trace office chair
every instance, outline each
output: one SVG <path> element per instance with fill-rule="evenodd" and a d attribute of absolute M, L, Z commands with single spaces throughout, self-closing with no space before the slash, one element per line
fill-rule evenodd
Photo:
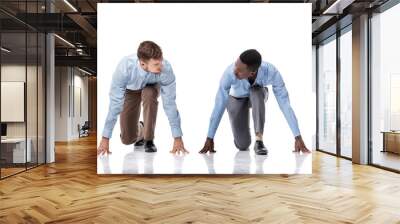
<path fill-rule="evenodd" d="M 81 128 L 79 124 L 78 123 L 79 137 L 79 138 L 83 137 L 87 137 L 89 134 L 90 124 L 89 126 L 89 121 L 85 121 L 85 122 Z"/>

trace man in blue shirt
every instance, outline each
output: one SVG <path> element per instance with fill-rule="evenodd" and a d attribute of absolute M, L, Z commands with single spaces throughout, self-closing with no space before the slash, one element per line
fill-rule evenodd
<path fill-rule="evenodd" d="M 109 139 L 111 138 L 113 129 L 117 120 L 118 115 L 120 115 L 120 124 L 121 132 L 120 136 L 122 143 L 127 145 L 135 143 L 135 147 L 144 145 L 145 152 L 156 152 L 157 149 L 153 141 L 156 122 L 158 103 L 157 99 L 161 92 L 162 101 L 164 110 L 168 118 L 174 140 L 173 147 L 170 153 L 187 153 L 183 143 L 180 116 L 175 102 L 176 96 L 176 87 L 175 76 L 169 62 L 163 59 L 161 48 L 155 43 L 151 41 L 145 41 L 140 44 L 136 55 L 130 55 L 123 58 L 118 65 L 113 75 L 110 92 L 110 101 L 109 108 L 102 134 L 102 138 L 98 150 L 98 155 L 109 154 Z M 143 106 L 143 122 L 139 122 L 141 107 L 141 102 Z"/>
<path fill-rule="evenodd" d="M 256 140 L 254 147 L 256 155 L 267 155 L 268 152 L 263 143 L 263 135 L 265 119 L 265 103 L 268 98 L 268 90 L 267 85 L 272 85 L 272 89 L 276 98 L 280 108 L 284 115 L 295 138 L 295 148 L 294 152 L 310 152 L 305 145 L 300 134 L 297 119 L 290 105 L 288 93 L 281 75 L 277 69 L 271 64 L 267 62 L 263 62 L 260 53 L 254 49 L 250 49 L 243 52 L 234 64 L 227 67 L 221 79 L 219 88 L 215 100 L 215 105 L 210 120 L 207 138 L 203 148 L 199 153 L 214 153 L 214 137 L 219 124 L 225 109 L 227 109 L 236 147 L 240 150 L 247 150 L 251 143 L 251 138 L 249 124 L 249 109 L 252 108 L 252 114 L 255 132 Z"/>

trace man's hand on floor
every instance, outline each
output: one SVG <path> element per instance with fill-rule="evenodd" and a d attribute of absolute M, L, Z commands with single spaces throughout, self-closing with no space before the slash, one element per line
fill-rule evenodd
<path fill-rule="evenodd" d="M 311 153 L 311 151 L 306 147 L 302 138 L 301 135 L 295 137 L 295 150 L 292 151 L 295 152 L 300 152 L 307 153 Z"/>
<path fill-rule="evenodd" d="M 110 152 L 109 149 L 109 139 L 104 137 L 103 136 L 100 142 L 100 144 L 97 150 L 97 154 L 98 156 L 101 155 L 105 155 L 103 154 L 109 155 L 107 154 L 112 154 L 111 150 Z"/>
<path fill-rule="evenodd" d="M 213 139 L 209 138 L 207 138 L 203 148 L 201 148 L 203 149 L 198 152 L 202 154 L 209 152 L 212 153 L 216 153 L 216 151 L 214 149 L 214 143 Z"/>
<path fill-rule="evenodd" d="M 181 137 L 178 137 L 174 139 L 173 148 L 170 152 L 171 153 L 178 155 L 181 153 L 183 154 L 190 153 L 185 149 L 183 141 Z"/>

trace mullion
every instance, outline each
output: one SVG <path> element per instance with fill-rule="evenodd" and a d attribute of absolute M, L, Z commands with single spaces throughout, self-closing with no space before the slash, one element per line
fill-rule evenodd
<path fill-rule="evenodd" d="M 341 75 L 340 54 L 340 37 L 341 35 L 340 30 L 337 30 L 336 35 L 336 153 L 340 158 L 341 156 L 341 109 L 340 105 L 341 101 L 341 87 L 340 89 L 341 81 Z"/>
<path fill-rule="evenodd" d="M 24 112 L 25 130 L 25 170 L 27 170 L 27 146 L 28 148 L 27 139 L 27 96 L 27 81 L 28 81 L 27 77 L 28 67 L 27 69 L 28 63 L 28 48 L 27 50 L 28 44 L 28 28 L 26 22 L 25 29 L 25 83 L 24 94 L 25 98 L 24 103 Z M 27 0 L 25 0 L 25 21 L 27 21 Z"/>

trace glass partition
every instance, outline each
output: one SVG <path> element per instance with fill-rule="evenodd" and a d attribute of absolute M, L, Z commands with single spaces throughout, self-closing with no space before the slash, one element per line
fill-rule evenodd
<path fill-rule="evenodd" d="M 46 42 L 44 34 L 29 25 L 17 20 L 11 15 L 0 11 L 0 41 L 1 51 L 0 62 L 1 102 L 0 109 L 1 127 L 0 162 L 0 178 L 4 178 L 36 166 L 45 163 L 45 69 L 45 60 L 46 58 L 45 47 Z M 23 16 L 25 12 L 32 13 L 41 13 L 45 12 L 44 5 L 45 1 L 0 1 L 0 7 L 14 11 L 16 16 Z"/>
<path fill-rule="evenodd" d="M 331 153 L 336 153 L 336 83 L 336 41 L 335 37 L 333 37 L 325 43 L 320 44 L 318 48 L 318 114 L 319 118 L 318 127 L 318 144 L 319 150 L 325 151 Z"/>
<path fill-rule="evenodd" d="M 371 126 L 372 149 L 371 160 L 372 164 L 395 170 L 400 171 L 400 65 L 399 61 L 400 55 L 400 34 L 398 31 L 398 26 L 400 19 L 400 3 L 382 13 L 374 15 L 371 19 L 372 47 L 371 98 L 371 109 L 370 113 L 372 125 Z"/>
<path fill-rule="evenodd" d="M 1 91 L 1 104 L 0 108 L 1 112 L 2 137 L 1 142 L 1 172 L 2 178 L 26 170 L 26 162 L 31 162 L 31 152 L 26 140 L 27 127 L 26 122 L 26 83 L 27 67 L 26 62 L 27 58 L 26 37 L 26 32 L 4 33 L 1 34 Z"/>
<path fill-rule="evenodd" d="M 351 25 L 347 31 L 340 36 L 340 123 L 340 145 L 341 143 L 340 150 L 341 156 L 352 158 L 352 36 Z"/>

